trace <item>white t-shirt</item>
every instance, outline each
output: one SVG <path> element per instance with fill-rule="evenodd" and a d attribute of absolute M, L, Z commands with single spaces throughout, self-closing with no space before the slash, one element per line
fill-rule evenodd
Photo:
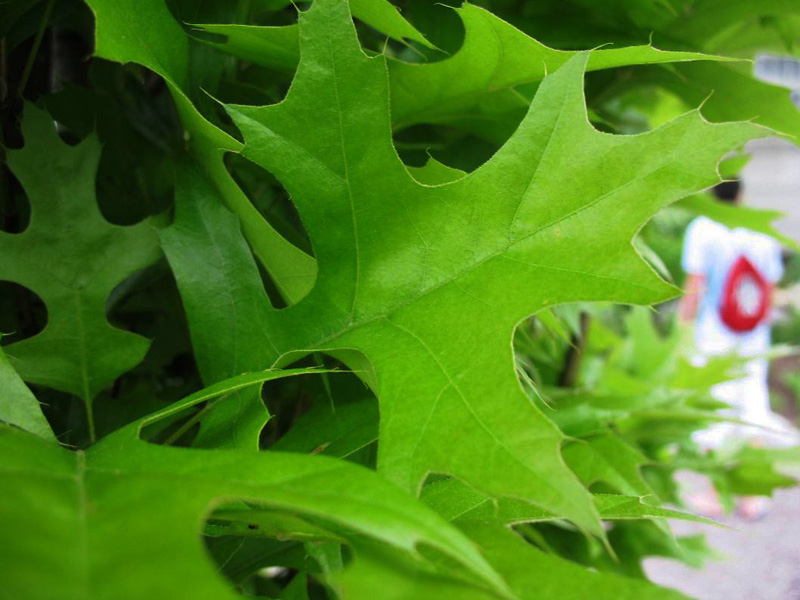
<path fill-rule="evenodd" d="M 685 236 L 682 259 L 683 269 L 690 274 L 704 276 L 706 288 L 701 301 L 696 322 L 695 339 L 697 348 L 707 356 L 735 352 L 742 356 L 751 356 L 766 353 L 770 346 L 770 325 L 768 317 L 752 331 L 743 333 L 731 330 L 721 321 L 719 308 L 723 289 L 730 269 L 736 260 L 743 255 L 754 265 L 768 282 L 776 284 L 783 274 L 780 245 L 771 237 L 742 228 L 730 229 L 706 217 L 697 217 L 688 227 Z"/>

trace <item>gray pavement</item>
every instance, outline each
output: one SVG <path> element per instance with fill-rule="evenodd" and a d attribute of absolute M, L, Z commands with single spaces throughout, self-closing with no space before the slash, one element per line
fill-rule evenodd
<path fill-rule="evenodd" d="M 776 491 L 771 512 L 763 519 L 752 524 L 734 516 L 722 520 L 734 530 L 703 526 L 692 523 L 672 523 L 677 534 L 705 533 L 710 545 L 725 556 L 724 560 L 708 562 L 702 570 L 695 570 L 674 561 L 662 559 L 648 559 L 645 564 L 648 575 L 658 584 L 677 589 L 698 600 L 800 600 L 800 488 Z"/>

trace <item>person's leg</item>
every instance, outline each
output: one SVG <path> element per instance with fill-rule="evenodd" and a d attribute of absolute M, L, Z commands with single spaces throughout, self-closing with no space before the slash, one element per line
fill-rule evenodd
<path fill-rule="evenodd" d="M 719 496 L 711 481 L 705 480 L 703 485 L 695 484 L 686 499 L 691 511 L 705 517 L 718 520 L 725 516 L 725 512 Z M 719 451 L 725 442 L 730 439 L 735 430 L 735 426 L 727 422 L 716 422 L 705 429 L 694 432 L 692 438 L 702 451 L 707 453 Z M 735 380 L 715 385 L 711 390 L 711 394 L 715 400 L 728 404 L 731 407 L 720 411 L 721 415 L 738 418 L 740 389 L 739 381 Z"/>
<path fill-rule="evenodd" d="M 775 435 L 763 428 L 772 426 L 772 412 L 770 407 L 768 383 L 768 363 L 766 358 L 754 358 L 745 365 L 746 377 L 741 380 L 741 419 L 750 425 L 737 427 L 743 441 L 753 446 L 763 446 L 767 440 Z M 768 513 L 771 507 L 771 499 L 764 496 L 746 496 L 741 498 L 737 504 L 737 513 L 747 521 L 755 521 L 764 518 Z"/>
<path fill-rule="evenodd" d="M 757 427 L 749 427 L 743 432 L 744 438 L 760 440 L 769 434 L 760 428 L 769 427 L 772 421 L 771 417 L 772 413 L 770 406 L 768 383 L 768 361 L 764 357 L 751 359 L 745 366 L 746 376 L 741 380 L 741 396 L 739 401 L 741 408 L 741 419 Z"/>

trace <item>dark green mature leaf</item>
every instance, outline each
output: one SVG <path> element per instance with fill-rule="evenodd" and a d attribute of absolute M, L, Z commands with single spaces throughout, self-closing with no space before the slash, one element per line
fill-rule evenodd
<path fill-rule="evenodd" d="M 89 597 L 140 598 L 160 596 L 221 599 L 238 597 L 216 573 L 205 555 L 199 536 L 202 519 L 219 502 L 236 498 L 339 528 L 343 539 L 374 539 L 414 557 L 421 543 L 455 560 L 487 588 L 502 591 L 504 586 L 468 539 L 426 507 L 367 469 L 325 457 L 294 454 L 196 450 L 151 445 L 136 439 L 141 426 L 229 390 L 306 371 L 296 370 L 249 374 L 217 385 L 111 435 L 87 451 L 71 452 L 8 426 L 0 426 L 0 472 L 8 488 L 0 501 L 0 552 L 5 592 L 9 597 L 35 599 Z"/>
<path fill-rule="evenodd" d="M 101 147 L 93 135 L 76 146 L 69 146 L 59 139 L 53 123 L 46 114 L 28 105 L 23 125 L 25 144 L 24 149 L 8 151 L 8 164 L 27 192 L 31 205 L 32 216 L 30 226 L 20 234 L 0 233 L 0 278 L 17 282 L 38 294 L 48 307 L 48 322 L 45 330 L 33 337 L 10 345 L 6 348 L 11 363 L 24 380 L 50 387 L 76 395 L 89 405 L 96 394 L 142 360 L 149 346 L 148 339 L 113 327 L 106 318 L 106 302 L 113 289 L 128 276 L 154 262 L 160 255 L 155 229 L 145 222 L 127 228 L 110 224 L 101 215 L 95 199 L 95 178 Z"/>
<path fill-rule="evenodd" d="M 595 507 L 558 456 L 562 435 L 523 394 L 514 374 L 510 343 L 515 324 L 534 311 L 559 302 L 605 299 L 644 304 L 669 297 L 675 291 L 656 277 L 629 245 L 634 232 L 660 207 L 717 180 L 715 164 L 725 151 L 765 132 L 750 124 L 710 125 L 693 112 L 648 135 L 619 137 L 598 133 L 587 121 L 582 90 L 582 74 L 588 55 L 577 55 L 543 83 L 525 121 L 506 145 L 480 170 L 449 184 L 431 187 L 415 182 L 398 158 L 391 143 L 385 58 L 368 58 L 361 52 L 344 2 L 319 0 L 300 18 L 302 60 L 286 101 L 270 107 L 229 106 L 229 111 L 246 138 L 244 154 L 276 175 L 290 192 L 313 242 L 320 269 L 315 287 L 301 303 L 270 315 L 271 342 L 285 355 L 295 351 L 356 349 L 369 359 L 377 374 L 382 415 L 379 470 L 408 489 L 416 489 L 429 471 L 452 473 L 492 496 L 520 496 L 597 532 Z M 594 222 L 615 223 L 610 228 L 593 227 Z"/>
<path fill-rule="evenodd" d="M 87 0 L 96 17 L 96 52 L 98 56 L 123 63 L 134 62 L 146 66 L 163 77 L 171 90 L 189 139 L 189 144 L 208 177 L 214 182 L 228 207 L 236 213 L 256 255 L 275 280 L 278 287 L 290 301 L 296 301 L 305 294 L 313 283 L 317 265 L 312 258 L 285 240 L 259 213 L 229 175 L 222 161 L 223 150 L 238 150 L 241 144 L 208 121 L 197 109 L 189 98 L 190 74 L 189 37 L 172 16 L 162 0 Z"/>
<path fill-rule="evenodd" d="M 19 427 L 48 440 L 55 440 L 54 434 L 49 424 L 43 414 L 38 400 L 23 382 L 10 364 L 4 352 L 0 348 L 0 387 L 5 392 L 0 401 L 0 421 Z"/>

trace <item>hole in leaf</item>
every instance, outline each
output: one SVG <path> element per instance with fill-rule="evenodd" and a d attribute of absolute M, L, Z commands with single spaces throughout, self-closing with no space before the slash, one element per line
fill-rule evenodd
<path fill-rule="evenodd" d="M 21 185 L 5 163 L 0 165 L 1 179 L 5 177 L 4 189 L 0 190 L 2 197 L 0 204 L 0 231 L 13 234 L 22 233 L 28 226 L 30 222 L 31 209 L 30 204 Z"/>
<path fill-rule="evenodd" d="M 289 510 L 277 509 L 265 504 L 248 500 L 227 499 L 224 503 L 215 506 L 206 519 L 201 532 L 201 539 L 210 557 L 222 575 L 242 594 L 248 596 L 283 597 L 282 593 L 288 586 L 307 587 L 308 592 L 322 592 L 323 584 L 316 578 L 323 573 L 322 561 L 328 560 L 346 567 L 351 561 L 351 552 L 339 542 L 345 536 L 354 536 L 354 531 L 323 519 L 311 518 Z M 325 598 L 312 593 L 311 597 Z"/>
<path fill-rule="evenodd" d="M 245 60 L 232 60 L 225 50 L 228 36 L 190 27 L 192 37 L 219 44 L 220 48 L 207 45 L 204 49 L 210 59 L 219 61 L 224 65 L 219 82 L 214 84 L 216 101 L 206 104 L 205 109 L 213 111 L 221 122 L 231 126 L 231 131 L 235 131 L 231 120 L 221 103 L 259 106 L 276 104 L 285 98 L 294 75 L 292 60 L 278 60 L 270 66 Z M 296 8 L 291 2 L 276 11 L 247 2 L 250 14 L 239 13 L 234 3 L 212 5 L 194 2 L 190 10 L 181 10 L 181 14 L 192 13 L 193 19 L 177 19 L 184 23 L 236 23 L 273 27 L 289 26 L 297 23 L 297 8 L 302 10 L 308 7 L 301 5 Z M 208 16 L 209 7 L 218 14 Z"/>
<path fill-rule="evenodd" d="M 282 236 L 309 254 L 313 256 L 313 248 L 311 242 L 295 206 L 286 190 L 277 178 L 258 165 L 238 155 L 230 153 L 226 157 L 226 164 L 230 169 L 234 178 L 256 208 Z"/>
<path fill-rule="evenodd" d="M 425 166 L 430 156 L 451 167 L 468 172 L 474 171 L 492 157 L 499 145 L 463 129 L 440 125 L 416 124 L 394 133 L 395 148 L 405 164 L 416 167 Z M 505 138 L 499 142 L 505 142 Z"/>
<path fill-rule="evenodd" d="M 11 281 L 0 281 L 0 331 L 3 335 L 1 343 L 5 346 L 34 336 L 43 331 L 47 323 L 47 310 L 46 306 L 40 297 L 28 288 Z"/>
<path fill-rule="evenodd" d="M 183 148 L 184 140 L 178 116 L 168 90 L 159 76 L 136 65 L 121 65 L 102 60 L 92 60 L 89 72 L 92 88 L 67 83 L 57 93 L 46 96 L 45 106 L 58 123 L 62 137 L 75 143 L 95 134 L 102 145 L 95 186 L 98 207 L 105 219 L 114 224 L 130 225 L 167 210 L 172 201 L 174 157 Z M 130 156 L 138 156 L 133 162 Z"/>
<path fill-rule="evenodd" d="M 314 454 L 322 454 L 350 460 L 369 467 L 374 467 L 377 456 L 377 443 L 379 416 L 378 402 L 374 394 L 356 374 L 343 372 L 330 374 L 313 374 L 276 380 L 265 383 L 264 393 L 270 412 L 274 416 L 262 434 L 262 445 L 274 450 Z M 348 369 L 340 360 L 319 353 L 306 357 L 295 366 L 322 366 L 326 368 Z M 354 368 L 358 368 L 351 359 L 347 361 Z"/>
<path fill-rule="evenodd" d="M 285 188 L 271 173 L 252 162 L 238 155 L 230 154 L 226 157 L 226 162 L 235 180 L 262 216 L 269 222 L 272 227 L 288 241 L 310 256 L 314 256 L 313 248 L 307 232 L 298 213 Z M 273 306 L 277 308 L 285 308 L 287 304 L 274 280 L 268 274 L 261 263 L 257 260 L 258 267 L 261 274 L 265 289 Z"/>
<path fill-rule="evenodd" d="M 205 524 L 202 538 L 206 551 L 217 567 L 218 573 L 231 583 L 237 592 L 245 596 L 277 597 L 290 581 L 297 568 L 305 566 L 305 552 L 301 541 L 283 541 L 260 535 L 241 536 L 230 534 L 226 522 L 215 520 L 213 516 Z"/>
<path fill-rule="evenodd" d="M 158 262 L 127 277 L 112 290 L 106 301 L 106 313 L 109 320 L 114 326 L 152 339 L 166 333 L 180 339 L 179 343 L 183 349 L 190 350 L 186 317 L 174 277 L 165 258 L 162 257 Z"/>

